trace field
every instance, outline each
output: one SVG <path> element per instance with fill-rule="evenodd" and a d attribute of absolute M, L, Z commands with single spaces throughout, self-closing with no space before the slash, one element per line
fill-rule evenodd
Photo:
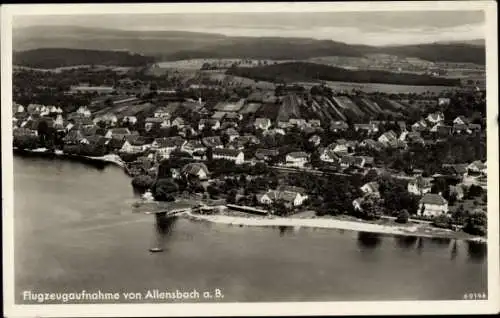
<path fill-rule="evenodd" d="M 279 104 L 271 103 L 264 103 L 256 113 L 256 117 L 266 117 L 272 119 L 276 118 L 280 109 L 280 105 Z"/>
<path fill-rule="evenodd" d="M 215 109 L 219 111 L 230 112 L 236 112 L 240 111 L 243 107 L 244 103 L 244 99 L 234 102 L 222 102 L 218 103 L 215 107 Z"/>
<path fill-rule="evenodd" d="M 412 93 L 421 94 L 426 92 L 430 92 L 438 94 L 443 92 L 450 91 L 458 89 L 458 87 L 450 86 L 425 86 L 403 85 L 389 84 L 367 83 L 338 82 L 337 82 L 325 81 L 326 85 L 335 91 L 343 91 L 345 90 L 350 91 L 354 89 L 356 90 L 360 90 L 367 93 L 371 93 L 378 92 L 391 94 L 406 93 Z"/>
<path fill-rule="evenodd" d="M 278 112 L 277 121 L 287 121 L 292 118 L 301 118 L 300 109 L 300 105 L 302 104 L 302 100 L 297 96 L 292 94 L 284 97 Z"/>
<path fill-rule="evenodd" d="M 153 111 L 157 107 L 150 103 L 143 103 L 145 104 L 132 105 L 128 104 L 105 108 L 95 112 L 95 116 L 103 115 L 108 113 L 112 113 L 116 115 L 129 116 L 133 116 L 139 113 L 145 113 Z"/>

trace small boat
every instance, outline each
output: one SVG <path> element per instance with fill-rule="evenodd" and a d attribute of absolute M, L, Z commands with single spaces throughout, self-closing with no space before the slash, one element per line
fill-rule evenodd
<path fill-rule="evenodd" d="M 153 253 L 155 253 L 162 252 L 163 250 L 162 248 L 158 247 L 152 247 L 154 248 L 150 248 L 149 251 Z"/>

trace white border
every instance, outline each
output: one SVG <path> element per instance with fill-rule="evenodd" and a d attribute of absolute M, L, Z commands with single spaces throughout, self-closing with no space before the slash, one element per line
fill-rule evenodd
<path fill-rule="evenodd" d="M 2 5 L 1 25 L 2 39 L 2 104 L 2 193 L 3 243 L 4 311 L 6 317 L 30 316 L 65 317 L 118 316 L 122 317 L 163 315 L 174 316 L 226 316 L 245 315 L 254 316 L 297 315 L 412 314 L 474 314 L 499 312 L 499 291 L 500 281 L 499 277 L 498 170 L 498 119 L 497 28 L 496 1 L 437 1 L 435 2 L 403 2 L 297 3 L 233 3 L 171 4 L 71 4 L 45 5 Z M 56 15 L 178 13 L 257 12 L 392 11 L 421 11 L 435 11 L 484 10 L 486 14 L 487 76 L 487 106 L 488 192 L 488 301 L 406 301 L 384 302 L 335 302 L 261 303 L 187 304 L 151 304 L 81 305 L 14 305 L 13 232 L 13 177 L 12 148 L 11 106 L 12 96 L 12 32 L 11 27 L 12 17 L 16 15 Z"/>

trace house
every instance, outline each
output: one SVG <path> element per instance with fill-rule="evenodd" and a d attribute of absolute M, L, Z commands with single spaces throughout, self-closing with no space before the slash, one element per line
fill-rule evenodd
<path fill-rule="evenodd" d="M 486 174 L 487 170 L 487 168 L 486 164 L 481 162 L 480 160 L 476 160 L 467 166 L 467 174 L 470 175 L 475 175 Z"/>
<path fill-rule="evenodd" d="M 168 119 L 159 117 L 147 117 L 145 121 L 145 127 L 144 125 L 145 131 L 150 131 L 156 127 L 156 128 L 160 128 L 162 124 L 163 123 L 167 121 L 168 121 Z"/>
<path fill-rule="evenodd" d="M 90 117 L 91 115 L 91 111 L 89 110 L 87 106 L 82 106 L 77 109 L 76 113 L 83 115 L 85 117 Z"/>
<path fill-rule="evenodd" d="M 198 140 L 191 140 L 182 146 L 182 151 L 184 151 L 191 154 L 191 155 L 196 152 L 205 152 L 207 148 Z"/>
<path fill-rule="evenodd" d="M 216 119 L 201 119 L 199 122 L 198 126 L 198 130 L 200 131 L 204 129 L 206 127 L 210 127 L 210 129 L 215 130 L 220 129 L 221 125 L 220 121 Z"/>
<path fill-rule="evenodd" d="M 438 105 L 441 106 L 446 106 L 450 104 L 450 98 L 448 98 L 440 97 L 438 100 Z"/>
<path fill-rule="evenodd" d="M 377 182 L 373 181 L 365 184 L 361 187 L 360 188 L 360 189 L 365 195 L 370 194 L 377 195 L 375 196 L 380 196 L 379 188 L 379 184 Z"/>
<path fill-rule="evenodd" d="M 321 127 L 321 121 L 317 119 L 310 119 L 307 124 L 308 124 L 309 128 L 310 127 L 316 128 Z"/>
<path fill-rule="evenodd" d="M 242 164 L 244 161 L 244 154 L 242 151 L 234 149 L 220 148 L 214 148 L 212 153 L 213 157 L 213 159 L 221 159 L 230 160 L 234 162 L 236 163 L 234 164 Z"/>
<path fill-rule="evenodd" d="M 343 121 L 332 121 L 330 124 L 330 128 L 329 126 L 330 131 L 335 132 L 346 131 L 349 127 L 347 123 Z"/>
<path fill-rule="evenodd" d="M 378 142 L 386 146 L 394 146 L 397 141 L 398 141 L 398 137 L 394 131 L 390 130 L 381 135 L 378 139 Z"/>
<path fill-rule="evenodd" d="M 362 156 L 343 156 L 340 160 L 340 166 L 343 168 L 353 167 L 362 168 L 365 166 L 366 162 L 366 157 Z M 370 158 L 372 157 L 367 157 Z"/>
<path fill-rule="evenodd" d="M 309 163 L 309 154 L 308 154 L 304 152 L 292 152 L 286 155 L 286 165 L 292 167 L 304 168 L 305 164 Z"/>
<path fill-rule="evenodd" d="M 429 123 L 434 124 L 441 122 L 443 122 L 445 119 L 443 113 L 439 112 L 429 113 L 426 119 Z"/>
<path fill-rule="evenodd" d="M 189 163 L 184 166 L 181 170 L 181 175 L 182 175 L 189 178 L 190 177 L 194 177 L 200 180 L 207 180 L 209 175 L 209 173 L 208 169 L 205 164 L 201 163 Z"/>
<path fill-rule="evenodd" d="M 288 121 L 278 121 L 277 124 L 278 128 L 285 129 L 292 127 L 291 123 Z"/>
<path fill-rule="evenodd" d="M 354 200 L 353 200 L 352 204 L 355 211 L 362 211 L 362 205 L 364 201 L 364 198 L 362 197 L 360 197 Z"/>
<path fill-rule="evenodd" d="M 91 136 L 86 136 L 82 139 L 80 141 L 81 144 L 84 144 L 98 146 L 105 146 L 108 141 L 109 140 L 104 137 L 99 135 L 89 135 Z"/>
<path fill-rule="evenodd" d="M 135 116 L 124 116 L 123 120 L 122 122 L 126 124 L 129 123 L 127 124 L 135 125 L 137 122 L 137 117 Z"/>
<path fill-rule="evenodd" d="M 460 183 L 455 186 L 451 185 L 449 187 L 449 191 L 450 195 L 454 195 L 457 200 L 462 200 L 464 197 L 466 189 L 466 187 L 465 185 Z"/>
<path fill-rule="evenodd" d="M 452 175 L 461 179 L 462 179 L 467 175 L 468 169 L 468 164 L 443 164 L 443 168 L 448 170 L 450 173 Z"/>
<path fill-rule="evenodd" d="M 15 104 L 14 102 L 14 111 L 15 109 L 14 113 L 24 113 L 25 109 L 24 111 L 24 106 L 23 106 L 19 104 Z"/>
<path fill-rule="evenodd" d="M 131 134 L 130 130 L 127 128 L 111 128 L 113 129 L 109 129 L 105 135 L 106 138 L 120 139 L 124 139 Z"/>
<path fill-rule="evenodd" d="M 59 113 L 56 117 L 56 119 L 54 121 L 53 127 L 57 130 L 62 131 L 60 130 L 64 130 L 64 120 L 62 115 L 60 114 Z"/>
<path fill-rule="evenodd" d="M 271 127 L 271 120 L 268 118 L 256 118 L 254 124 L 254 125 L 256 129 L 267 130 Z"/>
<path fill-rule="evenodd" d="M 229 142 L 231 142 L 237 138 L 239 137 L 239 133 L 233 128 L 228 128 L 225 132 L 224 130 L 224 135 L 228 136 L 229 140 Z"/>
<path fill-rule="evenodd" d="M 168 106 L 170 107 L 161 107 L 155 110 L 154 114 L 152 115 L 156 118 L 159 118 L 170 119 L 173 113 L 179 106 L 179 104 L 173 103 Z"/>
<path fill-rule="evenodd" d="M 314 146 L 316 146 L 316 147 L 320 145 L 321 139 L 318 135 L 314 135 L 312 136 L 308 139 L 309 143 L 310 143 Z"/>
<path fill-rule="evenodd" d="M 131 135 L 126 138 L 124 143 L 121 148 L 120 151 L 126 153 L 139 153 L 144 151 L 150 148 L 152 146 L 147 144 L 147 140 L 144 137 L 136 135 Z"/>
<path fill-rule="evenodd" d="M 243 117 L 242 115 L 234 112 L 229 112 L 224 116 L 223 121 L 232 121 L 236 122 L 240 121 Z"/>
<path fill-rule="evenodd" d="M 369 123 L 371 124 L 354 124 L 354 127 L 355 131 L 363 131 L 369 134 L 373 134 L 378 132 L 379 130 L 379 126 L 373 123 Z"/>
<path fill-rule="evenodd" d="M 80 143 L 84 138 L 84 137 L 80 130 L 70 130 L 67 135 L 63 138 L 63 142 L 66 144 L 71 145 L 75 145 Z"/>
<path fill-rule="evenodd" d="M 425 193 L 419 202 L 419 211 L 422 216 L 430 217 L 434 217 L 440 215 L 448 213 L 448 202 L 439 194 L 429 193 Z"/>
<path fill-rule="evenodd" d="M 265 136 L 270 135 L 282 135 L 284 136 L 286 134 L 284 129 L 280 128 L 274 128 L 263 132 Z"/>
<path fill-rule="evenodd" d="M 419 176 L 412 180 L 408 183 L 407 188 L 408 192 L 414 195 L 421 196 L 431 191 L 432 186 L 431 182 L 432 178 L 424 178 L 420 176 Z"/>
<path fill-rule="evenodd" d="M 279 151 L 276 149 L 267 149 L 259 148 L 261 149 L 257 149 L 255 153 L 255 157 L 259 160 L 267 161 L 271 160 L 279 155 Z"/>
<path fill-rule="evenodd" d="M 481 132 L 481 125 L 479 124 L 470 124 L 469 123 L 468 128 L 469 133 L 477 133 Z"/>
<path fill-rule="evenodd" d="M 183 128 L 185 126 L 185 122 L 183 118 L 179 117 L 175 118 L 171 123 L 172 128 L 173 127 L 177 127 L 179 129 Z"/>
<path fill-rule="evenodd" d="M 464 116 L 460 116 L 456 117 L 453 121 L 453 124 L 466 125 L 470 123 L 469 119 Z"/>
<path fill-rule="evenodd" d="M 218 111 L 214 113 L 211 117 L 212 119 L 219 120 L 219 121 L 223 119 L 226 115 L 226 112 L 225 112 Z"/>
<path fill-rule="evenodd" d="M 118 121 L 118 119 L 116 115 L 111 113 L 109 113 L 99 116 L 98 116 L 93 119 L 93 122 L 96 124 L 102 121 L 108 123 L 106 124 L 115 125 Z"/>
<path fill-rule="evenodd" d="M 109 151 L 118 151 L 122 149 L 124 142 L 125 144 L 125 139 L 121 139 L 113 138 L 112 139 L 108 139 L 108 140 L 106 143 L 106 147 L 107 147 Z"/>
<path fill-rule="evenodd" d="M 289 121 L 289 125 L 301 128 L 305 127 L 307 125 L 307 121 L 305 119 L 297 118 L 290 118 Z"/>
<path fill-rule="evenodd" d="M 364 139 L 360 144 L 361 147 L 369 149 L 376 151 L 382 151 L 384 147 L 382 146 L 384 145 L 372 139 Z"/>
<path fill-rule="evenodd" d="M 266 192 L 261 193 L 256 195 L 257 202 L 261 204 L 267 205 L 271 204 L 275 202 L 283 202 L 287 205 L 296 207 L 297 206 L 301 206 L 304 202 L 304 201 L 308 199 L 308 196 L 300 192 L 293 191 L 287 190 L 282 190 L 278 189 L 276 190 L 269 190 Z"/>
<path fill-rule="evenodd" d="M 208 148 L 222 148 L 223 146 L 223 144 L 221 138 L 218 136 L 213 136 L 209 137 L 206 137 L 202 138 L 202 143 Z"/>
<path fill-rule="evenodd" d="M 33 130 L 25 127 L 21 128 L 17 128 L 13 129 L 13 136 L 37 136 L 38 134 L 37 130 Z"/>
<path fill-rule="evenodd" d="M 423 119 L 420 120 L 414 123 L 411 127 L 412 127 L 412 131 L 416 132 L 420 132 L 428 130 L 428 126 L 426 121 Z"/>
<path fill-rule="evenodd" d="M 156 151 L 157 156 L 161 158 L 169 158 L 171 153 L 176 149 L 180 149 L 188 142 L 180 136 L 176 136 L 172 137 L 156 138 L 153 142 L 151 148 Z"/>
<path fill-rule="evenodd" d="M 454 134 L 458 134 L 469 133 L 469 130 L 467 125 L 465 124 L 454 124 L 453 127 L 453 132 Z"/>
<path fill-rule="evenodd" d="M 339 162 L 340 158 L 340 157 L 336 152 L 329 148 L 324 148 L 320 153 L 320 160 L 324 162 L 332 163 L 336 163 Z"/>

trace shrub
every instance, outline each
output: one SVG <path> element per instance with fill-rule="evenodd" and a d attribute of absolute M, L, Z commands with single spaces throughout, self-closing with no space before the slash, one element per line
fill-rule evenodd
<path fill-rule="evenodd" d="M 396 222 L 399 223 L 408 223 L 409 219 L 409 215 L 410 216 L 407 210 L 404 210 L 400 211 L 397 217 Z"/>
<path fill-rule="evenodd" d="M 144 189 L 146 189 L 152 187 L 154 183 L 154 179 L 150 176 L 146 175 L 139 175 L 135 177 L 134 177 L 132 181 L 132 185 L 137 188 Z"/>

